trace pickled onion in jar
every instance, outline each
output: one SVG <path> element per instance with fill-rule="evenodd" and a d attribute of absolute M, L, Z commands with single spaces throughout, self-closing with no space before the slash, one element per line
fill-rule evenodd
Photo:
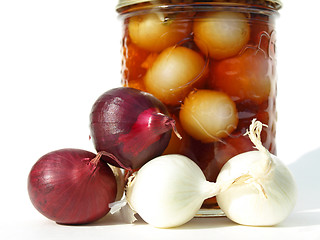
<path fill-rule="evenodd" d="M 230 133 L 236 129 L 238 122 L 238 116 L 236 106 L 229 96 L 222 92 L 210 90 L 197 90 L 190 93 L 184 101 L 180 111 L 180 121 L 183 128 L 192 137 L 205 143 L 213 142 L 217 141 L 221 138 L 227 137 Z"/>
<path fill-rule="evenodd" d="M 151 13 L 143 15 L 137 15 L 130 18 L 128 28 L 130 37 L 135 44 L 144 49 L 150 51 L 155 52 L 159 52 L 163 50 L 168 47 L 173 46 L 188 36 L 191 32 L 191 21 L 187 19 L 179 20 L 177 14 L 174 16 L 167 16 L 163 13 Z"/>
<path fill-rule="evenodd" d="M 215 89 L 227 93 L 234 101 L 251 100 L 257 104 L 259 104 L 268 99 L 271 89 L 271 82 L 274 77 L 272 71 L 273 69 L 272 62 L 265 53 L 264 51 L 252 48 L 247 48 L 241 55 L 215 62 L 211 66 L 211 86 Z"/>
<path fill-rule="evenodd" d="M 153 63 L 152 67 L 149 68 L 144 79 L 144 81 L 147 92 L 151 93 L 165 104 L 170 105 L 179 105 L 194 86 L 200 87 L 198 83 L 202 83 L 202 79 L 208 75 L 208 65 L 204 58 L 197 52 L 191 49 L 180 46 L 168 48 L 161 52 Z"/>
<path fill-rule="evenodd" d="M 216 12 L 206 13 L 200 16 L 195 20 L 193 28 L 194 34 L 194 39 L 196 43 L 203 53 L 209 53 L 210 57 L 216 59 L 222 59 L 230 57 L 238 54 L 248 41 L 250 37 L 250 27 L 247 21 L 246 17 L 243 13 L 229 12 Z"/>

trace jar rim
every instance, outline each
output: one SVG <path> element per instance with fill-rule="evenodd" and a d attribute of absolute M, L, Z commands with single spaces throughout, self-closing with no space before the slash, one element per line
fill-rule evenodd
<path fill-rule="evenodd" d="M 194 0 L 119 0 L 118 5 L 117 3 L 116 10 L 121 13 L 121 9 L 135 5 L 140 3 L 159 4 L 163 3 L 164 4 L 177 4 L 182 3 L 189 4 L 187 3 L 194 4 L 201 3 L 205 4 L 212 3 L 218 3 L 222 4 L 225 3 L 230 4 L 234 3 L 235 4 L 239 3 L 246 4 L 254 5 L 260 7 L 265 7 L 269 8 L 273 10 L 278 10 L 282 7 L 282 3 L 281 0 L 204 0 L 200 1 Z"/>

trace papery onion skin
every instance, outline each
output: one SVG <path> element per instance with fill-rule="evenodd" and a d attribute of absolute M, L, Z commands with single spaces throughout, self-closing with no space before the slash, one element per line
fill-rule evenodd
<path fill-rule="evenodd" d="M 253 176 L 256 179 L 247 179 L 247 182 L 238 183 L 236 181 L 226 190 L 222 190 L 217 196 L 217 200 L 219 207 L 223 210 L 227 217 L 233 221 L 243 225 L 256 226 L 272 226 L 280 223 L 287 218 L 295 206 L 297 191 L 294 179 L 287 167 L 274 155 L 270 154 L 272 161 L 269 171 L 263 177 Z M 250 151 L 238 155 L 230 159 L 222 168 L 217 178 L 217 183 L 226 182 L 233 179 L 236 179 L 242 175 L 258 173 L 262 168 L 258 161 L 266 157 L 265 153 L 258 151 Z"/>
<path fill-rule="evenodd" d="M 109 90 L 100 96 L 93 105 L 90 116 L 90 130 L 94 145 L 97 151 L 104 151 L 109 152 L 116 156 L 123 166 L 121 166 L 116 162 L 108 158 L 106 161 L 112 165 L 127 168 L 125 169 L 134 170 L 140 168 L 143 164 L 155 157 L 161 155 L 167 146 L 171 136 L 172 128 L 174 124 L 174 120 L 170 117 L 165 105 L 152 95 L 148 93 L 135 89 L 127 87 L 122 87 Z"/>
<path fill-rule="evenodd" d="M 28 178 L 28 191 L 30 199 L 35 208 L 42 214 L 48 218 L 60 224 L 72 224 L 72 225 L 89 223 L 97 220 L 106 215 L 110 211 L 108 204 L 115 200 L 117 192 L 117 183 L 112 171 L 108 165 L 96 159 L 96 161 L 91 161 L 97 156 L 93 153 L 79 149 L 62 149 L 51 152 L 43 156 L 35 163 L 30 172 Z"/>
<path fill-rule="evenodd" d="M 215 195 L 217 190 L 215 183 L 211 183 L 206 180 L 204 175 L 200 168 L 191 160 L 183 155 L 175 154 L 171 154 L 158 157 L 145 164 L 137 173 L 133 180 L 128 185 L 126 191 L 127 200 L 131 208 L 139 214 L 142 219 L 151 225 L 158 228 L 167 228 L 176 227 L 184 224 L 192 219 L 200 208 L 204 200 Z"/>

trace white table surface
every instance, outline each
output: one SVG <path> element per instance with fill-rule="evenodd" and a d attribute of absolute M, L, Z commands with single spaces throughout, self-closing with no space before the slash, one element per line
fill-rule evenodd
<path fill-rule="evenodd" d="M 278 81 L 278 116 L 277 135 L 278 155 L 291 169 L 297 181 L 299 192 L 298 202 L 294 211 L 283 223 L 275 227 L 250 227 L 237 225 L 226 218 L 195 219 L 181 227 L 173 229 L 156 229 L 146 224 L 141 220 L 134 224 L 127 224 L 120 215 L 109 215 L 95 223 L 83 226 L 63 226 L 48 220 L 35 210 L 29 199 L 27 191 L 27 176 L 32 166 L 38 158 L 50 151 L 67 147 L 73 147 L 94 151 L 92 144 L 89 140 L 89 113 L 92 105 L 98 96 L 108 89 L 120 85 L 120 25 L 115 10 L 116 0 L 76 0 L 57 0 L 53 1 L 33 0 L 16 0 L 14 1 L 0 1 L 0 104 L 1 108 L 0 127 L 1 166 L 0 171 L 1 196 L 0 201 L 0 239 L 192 239 L 305 239 L 320 239 L 320 186 L 318 174 L 320 167 L 320 132 L 319 85 L 320 79 L 319 14 L 320 2 L 315 0 L 300 1 L 296 0 L 284 1 L 284 7 L 280 12 L 281 16 L 277 23 Z"/>

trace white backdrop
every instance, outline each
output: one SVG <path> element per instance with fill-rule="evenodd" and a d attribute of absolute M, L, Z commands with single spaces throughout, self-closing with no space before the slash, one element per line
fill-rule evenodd
<path fill-rule="evenodd" d="M 201 235 L 203 239 L 209 239 L 223 235 L 224 239 L 233 239 L 234 234 L 239 238 L 253 239 L 257 237 L 269 239 L 274 236 L 291 237 L 297 239 L 320 239 L 320 187 L 318 173 L 320 166 L 320 119 L 319 100 L 320 90 L 319 59 L 320 55 L 319 14 L 320 2 L 316 0 L 283 0 L 284 5 L 277 23 L 278 83 L 278 122 L 277 135 L 278 155 L 291 169 L 297 179 L 299 190 L 299 198 L 295 211 L 281 226 L 273 228 L 253 228 L 235 225 L 226 219 L 216 219 L 210 220 L 196 219 L 179 230 L 158 230 L 141 223 L 134 225 L 125 224 L 117 217 L 108 216 L 102 223 L 79 227 L 60 226 L 46 219 L 33 208 L 27 193 L 27 176 L 32 166 L 41 156 L 50 151 L 67 147 L 79 148 L 94 151 L 92 144 L 89 140 L 89 113 L 92 105 L 98 96 L 107 90 L 120 84 L 120 51 L 121 25 L 115 10 L 117 0 L 27 0 L 0 0 L 0 143 L 1 155 L 0 182 L 1 186 L 0 211 L 0 239 L 57 239 L 62 236 L 76 239 L 99 239 L 111 237 L 121 239 L 147 239 L 152 233 L 153 239 L 178 238 L 192 239 Z"/>

